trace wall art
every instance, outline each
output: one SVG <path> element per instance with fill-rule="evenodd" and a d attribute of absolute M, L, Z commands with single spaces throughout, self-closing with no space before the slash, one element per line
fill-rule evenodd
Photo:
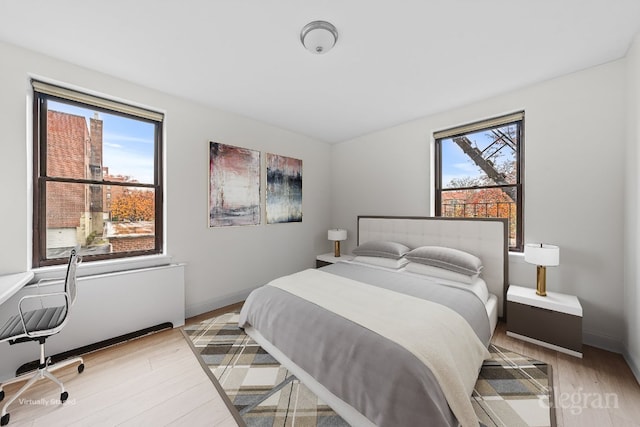
<path fill-rule="evenodd" d="M 297 222 L 302 222 L 302 160 L 269 153 L 266 154 L 267 177 L 266 214 L 268 224 L 276 223 Z"/>
<path fill-rule="evenodd" d="M 214 142 L 210 142 L 209 189 L 209 227 L 257 225 L 261 223 L 260 197 L 260 170 L 261 164 L 259 151 Z"/>

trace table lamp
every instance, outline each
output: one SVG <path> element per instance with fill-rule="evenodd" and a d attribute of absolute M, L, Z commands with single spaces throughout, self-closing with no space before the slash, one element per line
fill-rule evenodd
<path fill-rule="evenodd" d="M 334 241 L 334 257 L 340 257 L 340 241 L 343 241 L 347 239 L 347 230 L 343 229 L 329 229 L 328 232 L 328 240 Z"/>
<path fill-rule="evenodd" d="M 539 243 L 532 243 L 530 244 L 526 244 L 524 250 L 524 258 L 526 262 L 537 265 L 537 281 L 536 294 L 542 296 L 546 296 L 546 266 L 559 266 L 559 247 L 557 246 Z"/>

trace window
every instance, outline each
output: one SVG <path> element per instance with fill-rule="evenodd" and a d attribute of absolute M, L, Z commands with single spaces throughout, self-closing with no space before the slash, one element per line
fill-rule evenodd
<path fill-rule="evenodd" d="M 523 251 L 523 224 L 522 157 L 524 112 L 513 114 L 435 133 L 436 168 L 435 209 L 437 216 L 452 217 L 492 217 L 509 218 L 509 242 L 510 250 Z"/>
<path fill-rule="evenodd" d="M 33 80 L 34 94 L 34 201 L 33 234 L 33 267 L 66 263 L 71 247 L 80 246 L 80 253 L 86 261 L 162 253 L 162 203 L 163 197 L 161 156 L 162 114 Z"/>

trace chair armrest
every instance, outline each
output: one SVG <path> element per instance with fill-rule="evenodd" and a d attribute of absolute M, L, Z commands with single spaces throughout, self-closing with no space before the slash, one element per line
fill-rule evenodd
<path fill-rule="evenodd" d="M 24 312 L 22 307 L 24 300 L 36 299 L 36 298 L 41 300 L 51 297 L 60 296 L 64 296 L 65 300 L 65 306 L 68 313 L 69 307 L 69 295 L 65 292 L 55 292 L 39 295 L 27 295 L 22 297 L 19 301 L 18 311 L 25 334 L 29 337 L 38 336 L 33 334 L 32 334 L 27 330 L 26 323 L 24 319 Z"/>
<path fill-rule="evenodd" d="M 61 278 L 45 278 L 38 280 L 35 284 L 39 291 L 41 284 L 44 284 L 48 282 L 59 282 L 63 284 L 64 284 L 65 278 L 63 277 L 59 277 Z"/>
<path fill-rule="evenodd" d="M 37 281 L 36 284 L 45 283 L 43 282 L 60 281 L 64 281 L 64 277 L 59 277 L 57 278 L 43 278 Z"/>

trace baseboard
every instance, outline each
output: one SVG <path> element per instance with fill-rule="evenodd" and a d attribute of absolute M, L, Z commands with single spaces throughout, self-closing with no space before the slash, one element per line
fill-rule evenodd
<path fill-rule="evenodd" d="M 583 344 L 613 352 L 618 353 L 623 353 L 623 347 L 622 343 L 621 338 L 614 337 L 583 331 Z"/>
<path fill-rule="evenodd" d="M 196 304 L 186 305 L 186 318 L 190 318 L 210 311 L 246 300 L 246 299 L 253 289 L 249 289 L 215 298 Z"/>
<path fill-rule="evenodd" d="M 622 354 L 624 358 L 634 375 L 638 383 L 639 385 L 640 383 L 640 365 L 634 359 L 629 352 L 628 349 L 625 348 Z"/>

